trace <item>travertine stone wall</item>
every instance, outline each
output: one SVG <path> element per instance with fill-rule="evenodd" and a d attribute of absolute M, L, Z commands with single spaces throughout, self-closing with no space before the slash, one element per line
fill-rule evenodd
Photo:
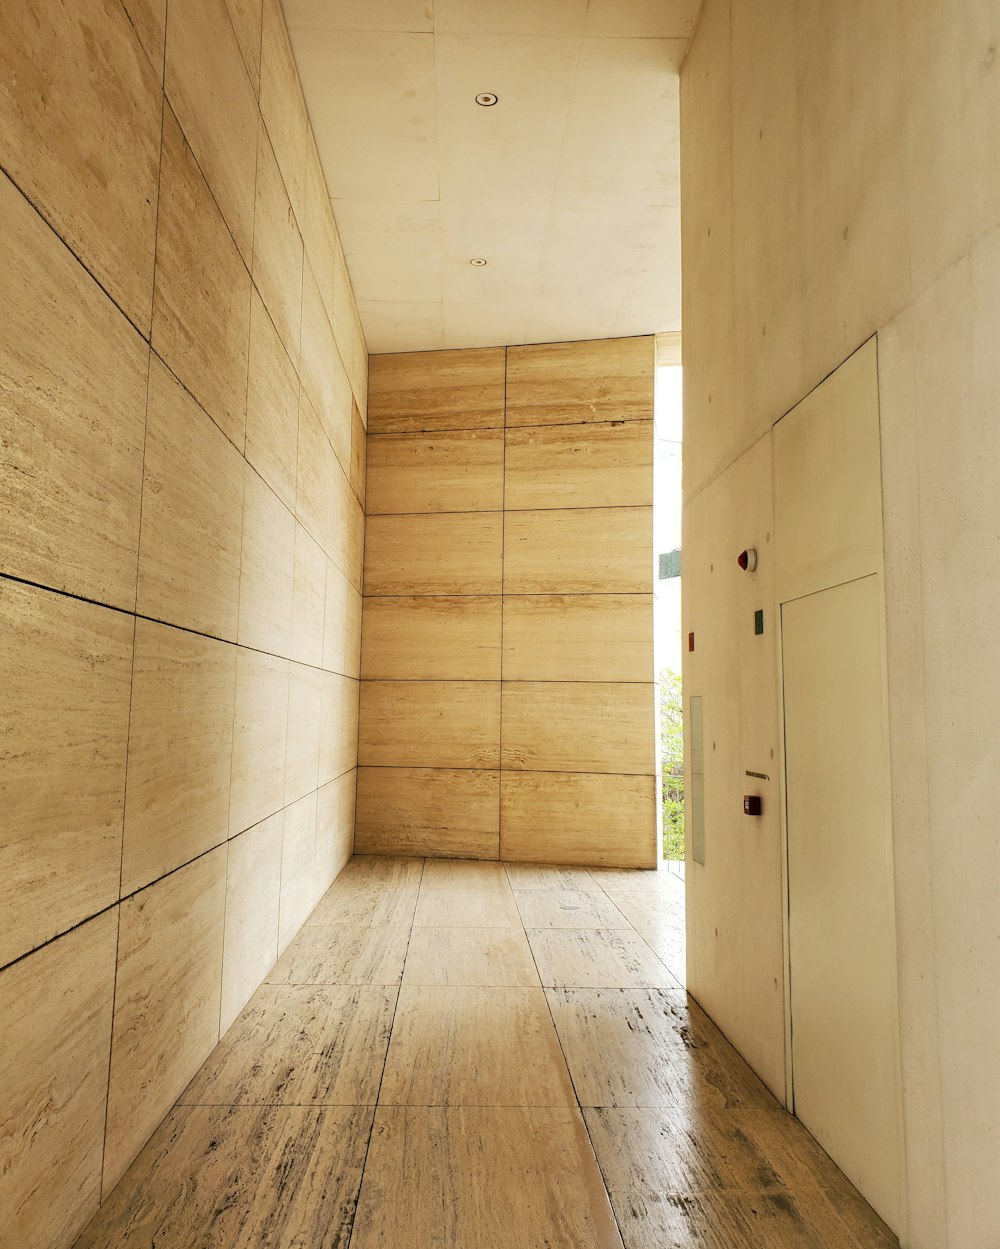
<path fill-rule="evenodd" d="M 0 1238 L 6 1244 L 52 1249 L 70 1244 L 233 1019 L 351 853 L 356 771 L 367 356 L 342 253 L 277 0 L 11 0 L 0 8 L 0 719 Z"/>
<path fill-rule="evenodd" d="M 636 339 L 372 357 L 363 633 L 357 848 L 363 851 L 637 866 L 656 864 L 651 559 L 653 339 Z"/>

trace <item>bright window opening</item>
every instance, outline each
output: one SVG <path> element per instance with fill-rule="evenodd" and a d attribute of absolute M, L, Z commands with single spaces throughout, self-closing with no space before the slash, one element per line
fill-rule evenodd
<path fill-rule="evenodd" d="M 654 418 L 654 656 L 658 685 L 658 764 L 660 775 L 662 855 L 665 865 L 682 876 L 685 853 L 683 735 L 681 680 L 682 369 L 680 365 L 661 365 L 656 368 Z"/>

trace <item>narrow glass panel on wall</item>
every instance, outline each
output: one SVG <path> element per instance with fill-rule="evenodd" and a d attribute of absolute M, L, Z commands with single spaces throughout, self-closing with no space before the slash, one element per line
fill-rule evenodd
<path fill-rule="evenodd" d="M 689 700 L 689 732 L 691 767 L 691 791 L 687 805 L 693 860 L 703 866 L 705 862 L 704 781 L 703 720 L 702 697 L 693 695 Z"/>

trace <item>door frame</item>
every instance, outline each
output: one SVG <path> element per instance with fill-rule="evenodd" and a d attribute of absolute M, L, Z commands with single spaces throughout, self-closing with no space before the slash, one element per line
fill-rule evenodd
<path fill-rule="evenodd" d="M 898 1181 L 899 1239 L 905 1246 L 908 1237 L 907 1166 L 903 1112 L 903 1082 L 901 1044 L 902 1024 L 899 990 L 899 947 L 895 892 L 895 829 L 893 824 L 891 750 L 889 714 L 887 623 L 885 588 L 884 544 L 883 538 L 877 566 L 846 577 L 834 578 L 830 584 L 815 584 L 807 593 L 819 593 L 873 574 L 877 576 L 879 644 L 881 680 L 880 688 L 885 767 L 882 787 L 883 815 L 889 839 L 890 865 L 890 883 L 893 895 L 890 911 L 891 932 L 896 964 L 896 1049 L 899 1077 L 895 1091 L 896 1131 L 900 1164 Z M 777 690 L 778 695 L 777 722 L 778 727 L 777 758 L 781 881 L 784 1032 L 784 1102 L 790 1112 L 795 1114 L 790 928 L 790 905 L 789 838 L 787 792 L 787 751 L 782 606 L 807 595 L 800 594 L 782 600 L 780 587 L 775 584 L 774 602 Z M 843 366 L 872 343 L 875 352 L 876 420 L 880 411 L 880 377 L 877 366 L 878 334 L 864 342 L 800 402 L 813 395 L 833 379 Z M 772 454 L 772 500 L 777 490 L 777 457 Z M 772 440 L 781 420 L 799 408 L 798 403 L 771 427 Z M 775 543 L 781 542 L 775 514 Z M 880 491 L 882 471 L 881 453 L 878 466 Z"/>

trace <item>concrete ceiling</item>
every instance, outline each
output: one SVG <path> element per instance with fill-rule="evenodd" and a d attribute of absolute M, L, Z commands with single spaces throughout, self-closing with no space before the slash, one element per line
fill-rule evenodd
<path fill-rule="evenodd" d="M 680 329 L 678 74 L 701 0 L 282 0 L 291 39 L 370 351 L 374 353 L 623 336 Z M 500 103 L 488 109 L 474 103 L 478 92 L 495 92 Z"/>

